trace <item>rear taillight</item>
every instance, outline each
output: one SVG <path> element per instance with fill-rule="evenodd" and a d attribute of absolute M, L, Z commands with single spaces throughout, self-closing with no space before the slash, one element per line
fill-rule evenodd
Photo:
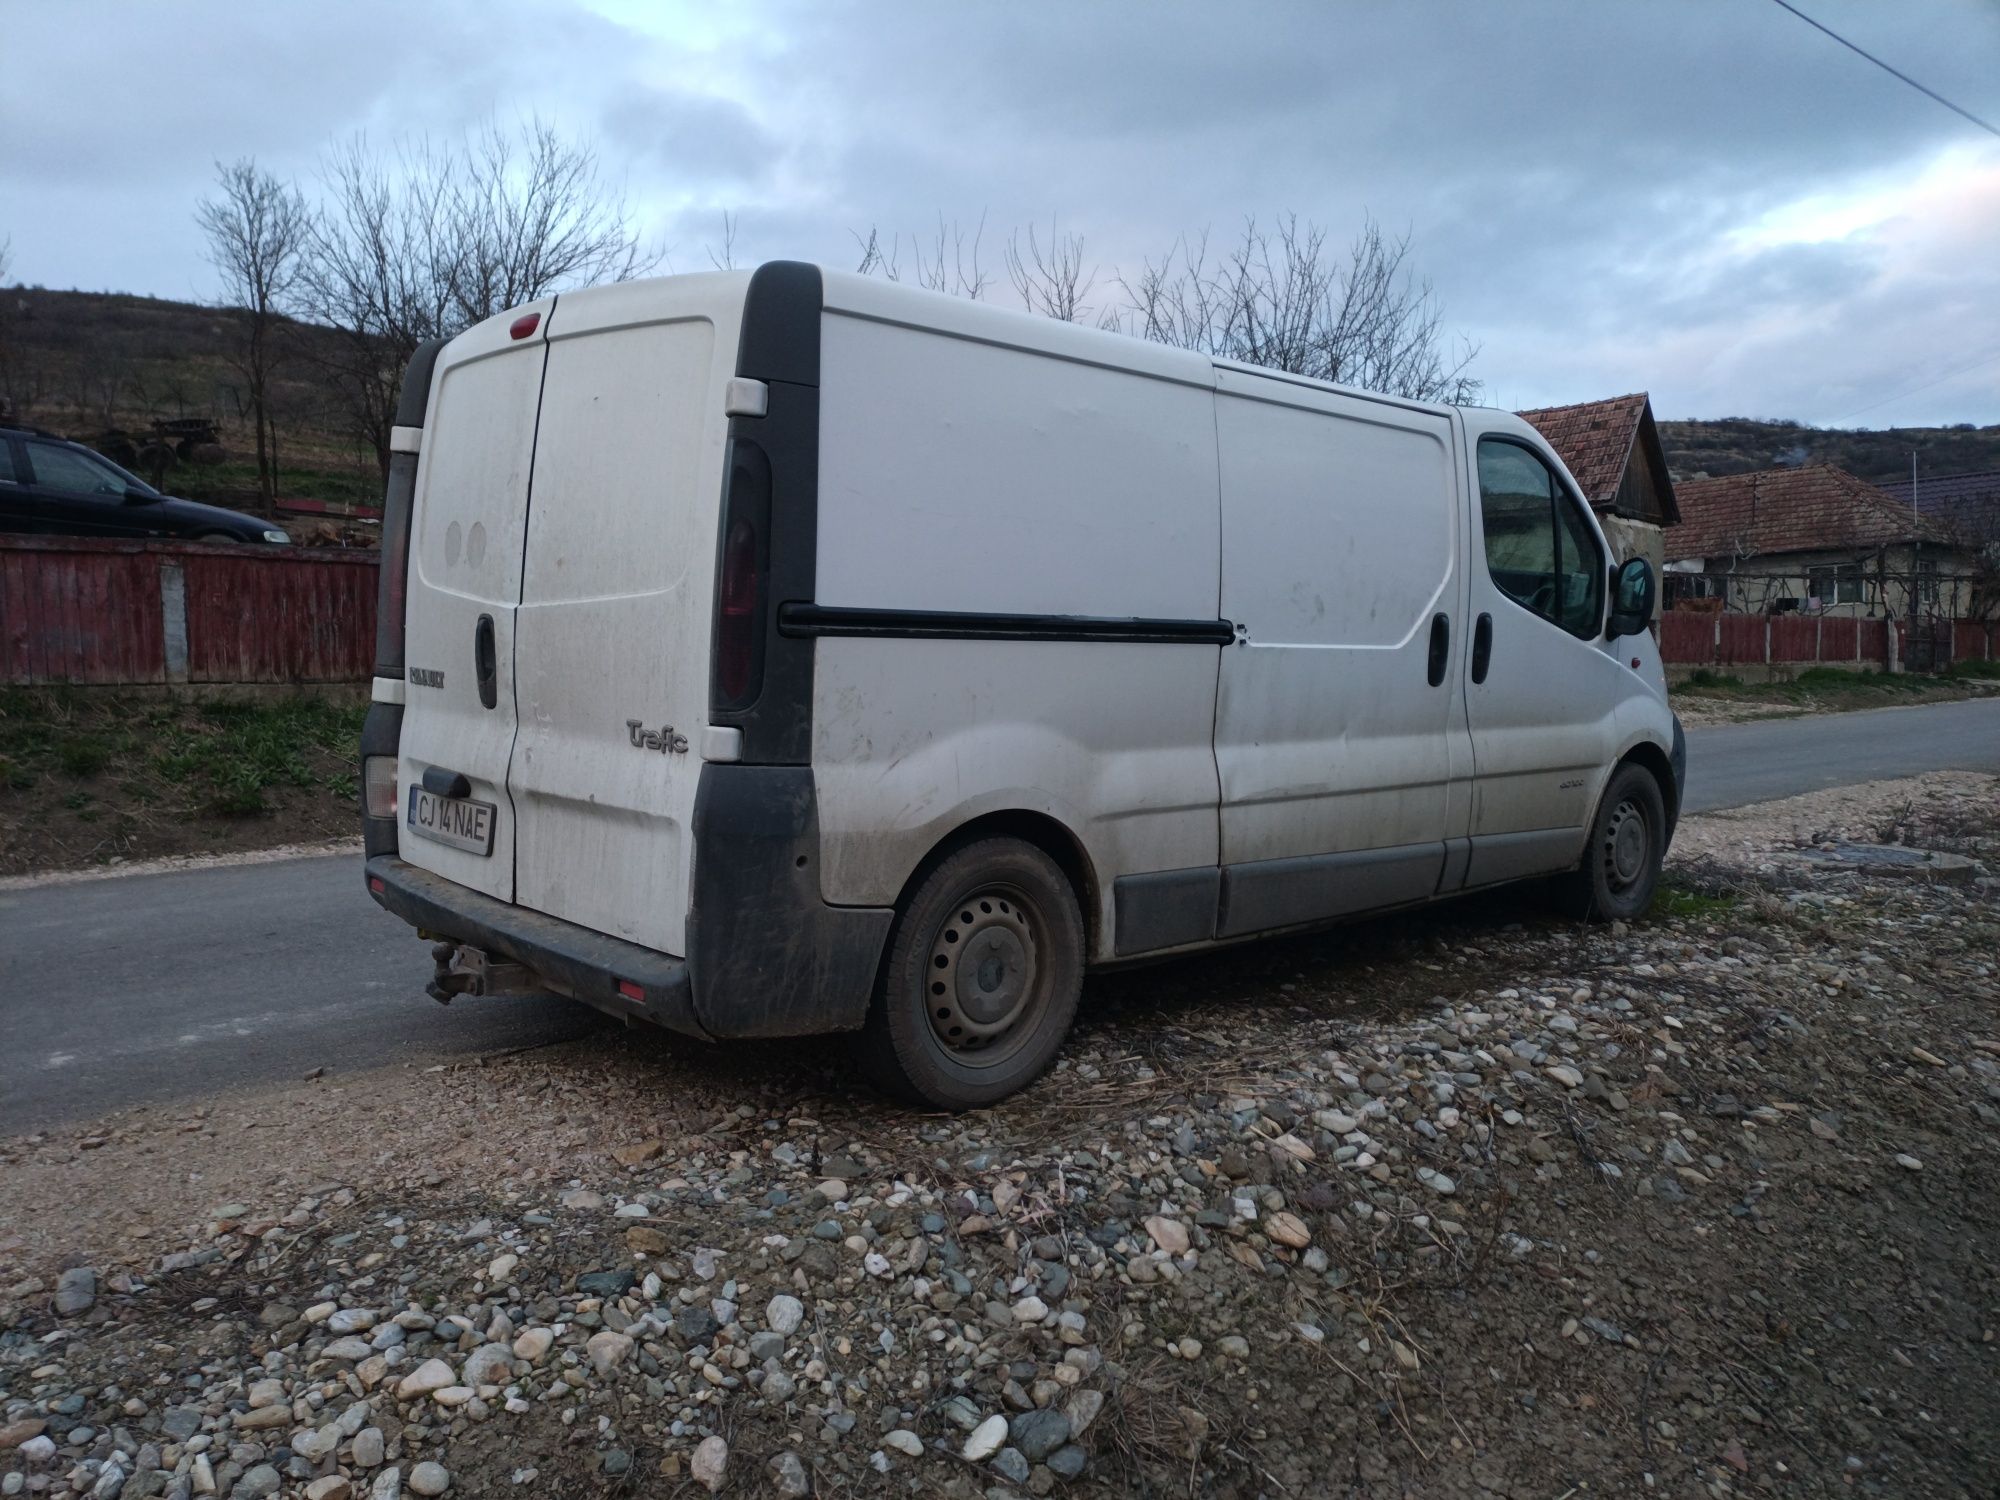
<path fill-rule="evenodd" d="M 363 762 L 363 791 L 365 815 L 371 818 L 394 818 L 398 808 L 396 758 L 389 756 L 367 756 Z"/>
<path fill-rule="evenodd" d="M 758 614 L 757 530 L 746 517 L 733 518 L 724 544 L 718 599 L 716 681 L 719 696 L 725 703 L 736 704 L 748 699 L 753 685 Z"/>

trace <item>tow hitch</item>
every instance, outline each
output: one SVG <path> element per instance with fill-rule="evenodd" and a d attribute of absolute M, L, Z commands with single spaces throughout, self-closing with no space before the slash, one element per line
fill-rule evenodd
<path fill-rule="evenodd" d="M 446 942 L 437 942 L 431 949 L 435 975 L 426 987 L 426 993 L 441 1004 L 449 1004 L 457 995 L 490 996 L 531 994 L 546 988 L 534 973 L 519 963 L 492 955 L 471 946 Z"/>

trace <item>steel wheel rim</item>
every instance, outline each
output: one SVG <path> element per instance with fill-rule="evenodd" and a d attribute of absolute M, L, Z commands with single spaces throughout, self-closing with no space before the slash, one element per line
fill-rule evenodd
<path fill-rule="evenodd" d="M 953 1060 L 969 1066 L 988 1067 L 1002 1063 L 1025 1045 L 1046 1005 L 1048 988 L 1041 914 L 1016 887 L 987 884 L 960 898 L 937 928 L 928 952 L 924 980 L 926 1018 L 934 1040 Z"/>
<path fill-rule="evenodd" d="M 1644 811 L 1634 799 L 1625 799 L 1614 808 L 1607 822 L 1603 845 L 1603 867 L 1607 882 L 1613 890 L 1622 893 L 1633 888 L 1643 880 L 1650 859 L 1651 831 Z"/>

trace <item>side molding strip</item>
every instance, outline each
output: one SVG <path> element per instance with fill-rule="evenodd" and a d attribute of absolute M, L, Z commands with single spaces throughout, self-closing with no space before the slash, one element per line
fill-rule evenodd
<path fill-rule="evenodd" d="M 793 638 L 843 637 L 1016 640 L 1062 642 L 1106 641 L 1136 643 L 1224 645 L 1234 641 L 1234 626 L 1225 620 L 1124 618 L 856 608 L 789 602 L 780 607 L 778 619 L 780 633 Z"/>

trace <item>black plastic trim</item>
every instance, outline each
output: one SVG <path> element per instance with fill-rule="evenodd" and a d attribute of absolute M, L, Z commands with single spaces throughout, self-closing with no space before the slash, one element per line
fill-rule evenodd
<path fill-rule="evenodd" d="M 1176 947 L 1214 939 L 1221 891 L 1222 870 L 1217 865 L 1120 876 L 1113 883 L 1115 932 L 1113 953 L 1120 957 Z"/>
<path fill-rule="evenodd" d="M 1216 932 L 1219 937 L 1235 937 L 1271 929 L 1312 923 L 1427 899 L 1436 894 L 1445 861 L 1446 845 L 1440 842 L 1249 862 L 1225 867 Z"/>
<path fill-rule="evenodd" d="M 828 906 L 821 896 L 816 794 L 810 767 L 704 764 L 692 818 L 695 858 L 687 947 L 698 1021 L 716 1037 L 777 1037 L 858 1029 L 866 1018 L 893 909 Z"/>
<path fill-rule="evenodd" d="M 384 498 L 378 579 L 387 568 L 400 567 L 404 581 L 403 607 L 407 608 L 408 554 L 418 457 L 415 453 L 391 453 Z M 423 428 L 436 361 L 447 340 L 436 337 L 419 345 L 406 368 L 398 399 L 394 425 Z M 376 641 L 380 644 L 373 671 L 375 676 L 398 679 L 404 676 L 405 663 L 401 656 L 402 630 L 387 628 L 382 616 L 391 599 L 378 587 Z"/>
<path fill-rule="evenodd" d="M 1107 641 L 1142 643 L 1223 645 L 1234 641 L 1234 624 L 1225 620 L 1131 618 L 882 609 L 823 606 L 792 601 L 779 609 L 779 630 L 796 638 L 841 637 L 1025 640 L 1062 642 Z"/>
<path fill-rule="evenodd" d="M 614 1015 L 646 1021 L 693 1036 L 707 1038 L 695 1018 L 688 964 L 683 960 L 487 896 L 386 854 L 366 861 L 366 886 L 376 903 L 422 930 L 513 959 L 575 998 Z M 621 982 L 638 987 L 642 998 L 634 999 L 621 992 Z"/>
<path fill-rule="evenodd" d="M 1470 889 L 1574 868 L 1579 861 L 1587 830 L 1580 828 L 1531 830 L 1472 836 L 1464 887 Z"/>
<path fill-rule="evenodd" d="M 421 781 L 425 790 L 437 796 L 462 799 L 471 796 L 471 784 L 466 774 L 433 764 L 424 770 Z"/>
<path fill-rule="evenodd" d="M 760 540 L 763 627 L 757 671 L 760 685 L 748 703 L 732 706 L 716 701 L 712 668 L 710 724 L 741 729 L 743 763 L 804 766 L 811 761 L 813 650 L 810 640 L 783 636 L 777 631 L 777 601 L 815 597 L 818 499 L 820 338 L 824 298 L 820 270 L 807 263 L 780 261 L 761 265 L 752 275 L 745 301 L 738 348 L 737 375 L 766 383 L 766 415 L 730 418 L 731 441 L 753 447 L 768 464 L 765 534 Z M 731 523 L 728 504 L 723 505 L 716 540 L 718 570 Z"/>
<path fill-rule="evenodd" d="M 401 704 L 371 702 L 365 716 L 360 741 L 361 761 L 376 756 L 396 757 L 399 753 L 400 737 L 404 708 Z M 361 786 L 360 801 L 365 857 L 371 859 L 379 855 L 395 855 L 399 849 L 400 826 L 397 816 L 374 818 L 367 814 L 365 777 L 358 777 Z"/>
<path fill-rule="evenodd" d="M 1668 811 L 1668 832 L 1670 837 L 1678 821 L 1679 811 L 1684 799 L 1687 765 L 1687 746 L 1685 733 L 1678 715 L 1674 713 L 1672 717 L 1673 729 L 1672 746 L 1669 756 L 1669 764 L 1674 784 L 1672 801 Z"/>

